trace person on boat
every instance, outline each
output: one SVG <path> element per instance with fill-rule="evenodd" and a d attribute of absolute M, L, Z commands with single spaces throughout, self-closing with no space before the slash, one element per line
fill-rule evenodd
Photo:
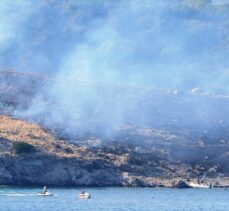
<path fill-rule="evenodd" d="M 213 186 L 211 182 L 210 183 L 209 188 L 213 188 Z"/>
<path fill-rule="evenodd" d="M 48 190 L 46 186 L 44 186 L 42 193 L 45 194 L 49 191 Z"/>
<path fill-rule="evenodd" d="M 79 195 L 80 198 L 83 199 L 89 199 L 91 197 L 89 193 L 85 191 L 81 191 Z"/>
<path fill-rule="evenodd" d="M 80 194 L 82 196 L 84 196 L 86 193 L 86 191 L 81 191 Z"/>

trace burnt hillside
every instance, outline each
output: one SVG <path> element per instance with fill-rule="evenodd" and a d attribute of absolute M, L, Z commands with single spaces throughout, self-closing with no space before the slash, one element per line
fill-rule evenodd
<path fill-rule="evenodd" d="M 0 76 L 0 101 L 1 106 L 0 127 L 0 147 L 2 167 L 0 178 L 1 183 L 12 184 L 11 177 L 18 177 L 17 184 L 29 183 L 34 184 L 32 166 L 34 161 L 41 169 L 45 164 L 50 170 L 45 177 L 50 184 L 58 183 L 58 178 L 48 181 L 48 175 L 58 173 L 54 166 L 59 165 L 64 169 L 62 173 L 66 175 L 61 180 L 61 184 L 90 185 L 162 185 L 170 186 L 169 181 L 175 178 L 225 178 L 229 176 L 229 135 L 227 130 L 228 118 L 227 107 L 229 103 L 228 97 L 199 93 L 183 93 L 179 92 L 141 88 L 113 86 L 108 86 L 104 84 L 91 84 L 80 81 L 80 88 L 96 90 L 102 94 L 108 109 L 105 118 L 101 118 L 102 108 L 96 104 L 91 104 L 87 111 L 89 115 L 83 116 L 76 120 L 74 127 L 66 128 L 64 122 L 48 122 L 50 111 L 59 105 L 48 92 L 52 79 L 37 75 L 24 74 L 10 71 L 1 71 Z M 36 96 L 43 96 L 47 104 L 47 112 L 36 115 L 21 115 L 30 108 Z M 36 147 L 36 154 L 15 154 L 12 143 L 16 141 L 24 141 Z M 110 113 L 117 104 L 117 98 L 125 100 L 119 101 L 123 114 L 124 122 L 113 122 Z M 112 132 L 106 134 L 101 126 L 104 121 L 108 125 L 112 126 Z M 26 177 L 22 176 L 23 166 L 29 155 L 31 163 L 26 164 Z M 89 130 L 82 130 L 86 121 L 90 125 Z M 9 160 L 13 167 L 6 167 Z M 57 83 L 69 83 L 64 80 Z M 38 183 L 45 183 L 45 181 L 38 180 Z M 111 178 L 111 173 L 117 176 Z M 125 107 L 122 106 L 125 101 Z"/>

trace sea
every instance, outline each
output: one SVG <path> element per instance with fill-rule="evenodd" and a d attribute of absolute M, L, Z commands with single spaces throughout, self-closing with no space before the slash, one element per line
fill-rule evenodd
<path fill-rule="evenodd" d="M 219 189 L 215 188 L 211 189 L 183 189 L 161 188 L 91 188 L 59 188 L 49 187 L 49 190 L 54 196 L 39 196 L 38 194 L 42 189 L 42 187 L 0 187 L 0 211 L 90 211 L 152 211 L 175 211 L 179 210 L 196 211 L 204 210 L 209 211 L 225 211 L 229 210 L 229 189 Z M 83 200 L 79 198 L 79 193 L 84 190 L 91 194 L 91 199 Z"/>

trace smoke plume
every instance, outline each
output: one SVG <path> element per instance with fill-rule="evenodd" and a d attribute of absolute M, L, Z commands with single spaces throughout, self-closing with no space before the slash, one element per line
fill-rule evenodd
<path fill-rule="evenodd" d="M 196 87 L 206 93 L 212 93 L 224 95 L 228 95 L 229 53 L 229 2 L 225 1 L 195 0 L 176 0 L 172 1 L 162 0 L 63 0 L 43 0 L 36 2 L 29 0 L 24 1 L 20 0 L 10 1 L 3 0 L 0 4 L 1 17 L 0 22 L 0 64 L 21 71 L 46 73 L 55 78 L 49 85 L 41 90 L 34 99 L 30 107 L 23 115 L 37 119 L 44 115 L 43 121 L 48 125 L 64 125 L 65 130 L 70 132 L 74 128 L 80 128 L 84 131 L 108 131 L 115 125 L 121 125 L 129 122 L 144 125 L 157 125 L 161 122 L 177 122 L 181 125 L 193 125 L 197 124 L 209 125 L 209 122 L 217 122 L 223 119 L 222 108 L 226 108 L 227 103 L 215 105 L 208 96 L 198 96 L 178 93 L 186 93 Z M 172 89 L 173 95 L 164 94 L 157 90 L 166 90 Z M 185 120 L 184 112 L 191 114 L 193 116 Z"/>

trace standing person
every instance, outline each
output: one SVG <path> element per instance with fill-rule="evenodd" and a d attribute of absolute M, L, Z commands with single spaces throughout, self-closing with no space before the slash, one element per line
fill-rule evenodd
<path fill-rule="evenodd" d="M 44 186 L 42 193 L 45 194 L 49 191 L 48 190 L 46 186 Z"/>

